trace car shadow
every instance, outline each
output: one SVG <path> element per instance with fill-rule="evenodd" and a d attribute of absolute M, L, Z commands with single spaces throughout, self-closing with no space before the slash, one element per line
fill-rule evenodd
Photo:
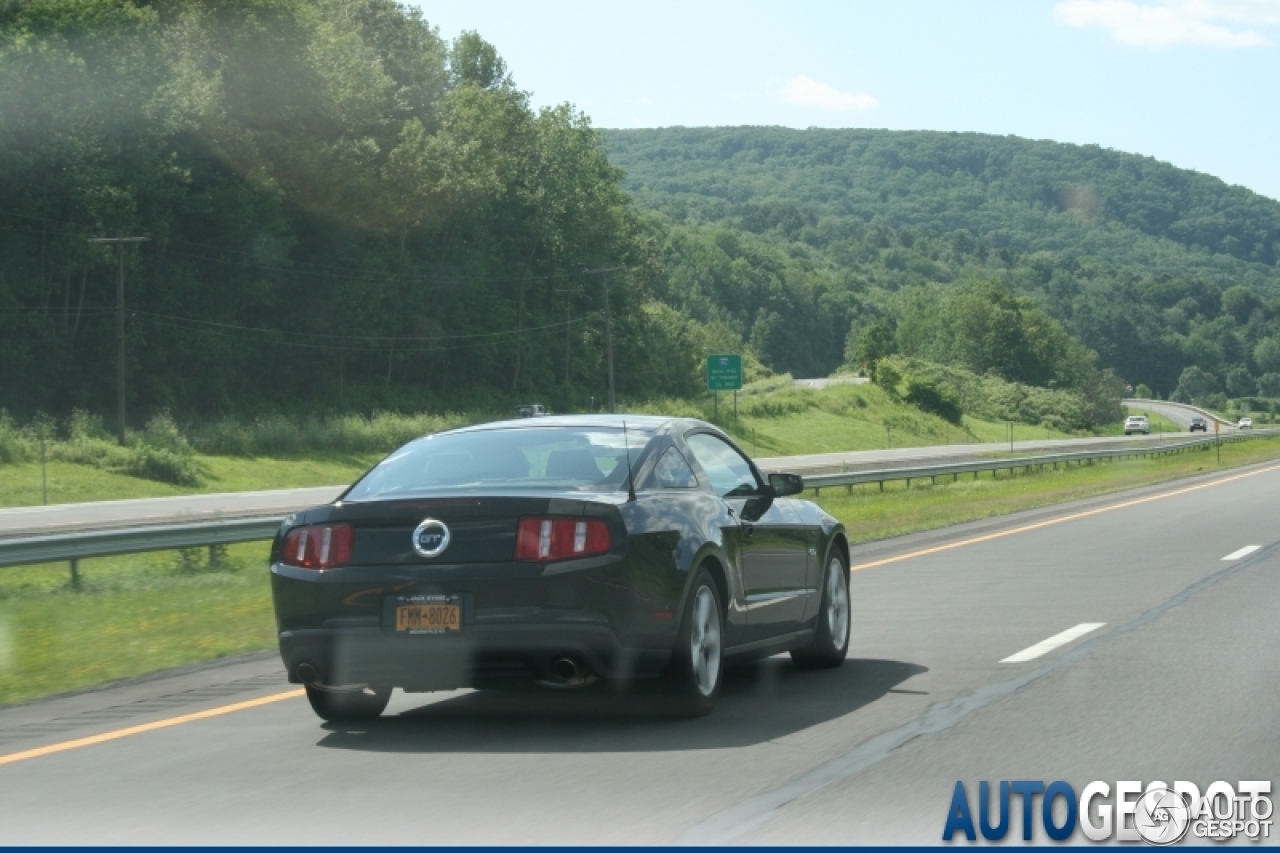
<path fill-rule="evenodd" d="M 649 688 L 619 694 L 600 689 L 571 691 L 545 690 L 527 692 L 477 691 L 434 702 L 363 725 L 324 724 L 327 734 L 317 744 L 325 748 L 398 753 L 461 753 L 624 752 L 733 748 L 772 740 L 848 714 L 870 704 L 914 676 L 927 671 L 922 665 L 889 660 L 851 659 L 837 670 L 803 671 L 782 657 L 727 671 L 722 696 L 712 715 L 694 719 L 673 718 L 660 694 Z"/>

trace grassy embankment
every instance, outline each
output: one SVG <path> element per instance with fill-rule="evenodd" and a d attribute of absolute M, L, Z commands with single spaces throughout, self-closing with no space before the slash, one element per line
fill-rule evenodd
<path fill-rule="evenodd" d="M 436 417 L 380 415 L 370 420 L 351 416 L 291 425 L 279 418 L 248 425 L 216 424 L 208 432 L 174 439 L 199 477 L 196 483 L 176 484 L 68 461 L 52 454 L 45 467 L 49 504 L 341 484 L 351 482 L 382 455 L 414 435 L 447 426 L 502 417 L 501 413 L 470 412 Z M 719 422 L 754 455 L 769 456 L 1007 440 L 1006 425 L 965 417 L 960 427 L 910 406 L 871 385 L 843 385 L 817 391 L 791 387 L 787 376 L 751 385 L 739 398 L 738 419 L 732 419 L 732 395 L 721 395 Z M 0 465 L 0 506 L 38 506 L 44 499 L 38 445 L 28 439 L 19 456 L 26 461 Z M 713 417 L 713 404 L 709 398 L 697 401 L 661 400 L 629 407 L 630 412 Z M 1026 424 L 1014 424 L 1015 440 L 1070 437 L 1064 433 Z M 90 447 L 110 450 L 110 437 L 94 438 Z"/>
<path fill-rule="evenodd" d="M 70 590 L 65 563 L 0 570 L 0 705 L 189 663 L 274 647 L 273 626 L 264 542 L 233 546 L 215 569 L 206 566 L 203 551 L 86 560 L 81 563 L 83 591 Z M 1221 467 L 1211 450 L 1147 460 L 1136 459 L 1059 471 L 927 485 L 888 484 L 883 495 L 873 486 L 854 490 L 852 496 L 832 489 L 819 501 L 846 524 L 854 541 L 866 541 L 1130 488 L 1280 457 L 1280 437 L 1223 445 Z"/>

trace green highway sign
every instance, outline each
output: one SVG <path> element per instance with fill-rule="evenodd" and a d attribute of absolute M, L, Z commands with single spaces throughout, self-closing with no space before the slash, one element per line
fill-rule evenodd
<path fill-rule="evenodd" d="M 743 385 L 742 356 L 738 354 L 714 354 L 707 357 L 707 386 L 709 391 L 736 391 L 741 389 Z"/>

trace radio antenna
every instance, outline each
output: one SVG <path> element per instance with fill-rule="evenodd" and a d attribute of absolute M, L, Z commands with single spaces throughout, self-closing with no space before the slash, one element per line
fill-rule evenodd
<path fill-rule="evenodd" d="M 624 456 L 626 460 L 628 477 L 628 491 L 629 501 L 635 501 L 636 497 L 634 485 L 634 480 L 629 451 L 629 441 L 627 424 L 625 420 L 622 421 L 624 432 Z"/>

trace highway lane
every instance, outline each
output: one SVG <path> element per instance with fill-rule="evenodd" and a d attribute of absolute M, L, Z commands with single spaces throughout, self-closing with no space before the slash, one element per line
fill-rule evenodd
<path fill-rule="evenodd" d="M 1188 429 L 1192 418 L 1198 416 L 1208 421 L 1211 429 L 1214 421 L 1218 422 L 1223 430 L 1235 430 L 1235 423 L 1216 416 L 1209 412 L 1193 407 L 1165 401 L 1141 400 L 1132 399 L 1123 401 L 1127 407 L 1136 411 L 1143 411 L 1160 415 L 1178 425 L 1184 430 Z"/>
<path fill-rule="evenodd" d="M 269 515 L 285 515 L 291 512 L 332 501 L 347 487 L 335 485 L 309 488 L 209 494 L 10 508 L 0 510 L 0 537 L 35 535 L 60 532 L 155 524 L 181 523 Z"/>
<path fill-rule="evenodd" d="M 1274 699 L 1280 671 L 1280 552 L 1275 509 L 1280 466 L 1270 464 L 858 547 L 851 580 L 854 614 L 851 661 L 838 671 L 802 674 L 780 657 L 731 675 L 721 707 L 707 719 L 667 720 L 640 701 L 602 695 L 457 693 L 395 696 L 387 719 L 358 729 L 321 725 L 297 697 L 17 762 L 0 758 L 0 843 L 666 843 L 675 842 L 796 843 L 938 842 L 955 781 L 1065 779 L 1079 792 L 1092 779 L 1188 779 L 1204 787 L 1215 780 L 1272 779 L 1280 762 L 1280 709 Z M 262 656 L 0 712 L 0 755 L 17 752 L 287 691 L 278 661 Z M 1102 625 L 1029 661 L 1001 662 L 1086 622 Z M 1259 550 L 1224 561 L 1250 544 Z"/>
<path fill-rule="evenodd" d="M 345 484 L 310 488 L 210 494 L 0 509 L 0 538 L 156 524 L 177 524 L 199 521 L 285 514 L 332 501 L 346 488 Z M 821 471 L 910 464 L 929 460 L 950 461 L 1008 451 L 1008 443 L 985 443 L 876 450 L 761 458 L 756 460 L 765 471 Z M 1127 442 L 1159 439 L 1139 436 L 1014 442 L 1016 452 L 1049 451 L 1123 446 Z"/>

